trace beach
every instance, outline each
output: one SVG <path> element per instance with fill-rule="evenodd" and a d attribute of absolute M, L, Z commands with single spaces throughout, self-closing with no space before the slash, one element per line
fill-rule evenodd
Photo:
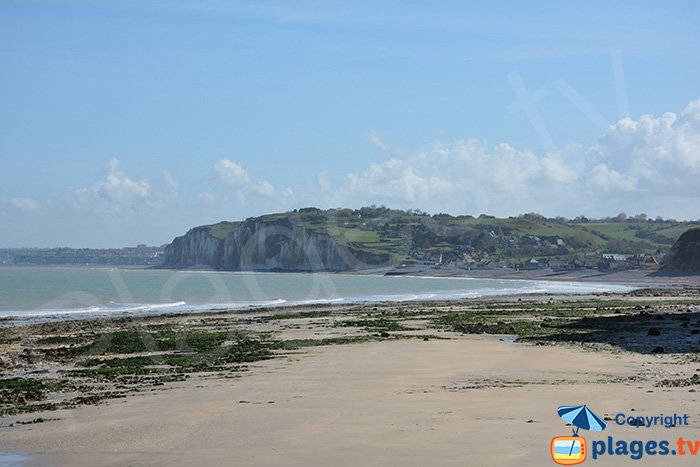
<path fill-rule="evenodd" d="M 625 294 L 507 297 L 453 301 L 307 306 L 255 310 L 70 321 L 2 328 L 3 356 L 16 355 L 13 372 L 55 381 L 44 388 L 43 398 L 5 406 L 0 439 L 0 451 L 20 457 L 14 465 L 329 465 L 545 465 L 550 462 L 549 443 L 553 436 L 571 435 L 571 428 L 556 415 L 557 406 L 587 404 L 610 423 L 607 431 L 586 433 L 589 443 L 610 437 L 645 440 L 686 438 L 700 440 L 700 405 L 697 400 L 699 365 L 700 294 L 697 289 L 649 289 Z M 636 414 L 685 413 L 690 419 L 689 426 L 641 428 L 615 425 L 616 413 Z M 597 461 L 610 466 L 636 462 L 627 456 L 600 456 Z M 645 456 L 644 461 L 654 465 L 669 465 L 663 456 Z M 698 458 L 676 456 L 672 460 L 680 465 L 696 464 Z M 28 405 L 49 403 L 43 411 L 28 410 Z M 22 353 L 35 356 L 28 365 Z"/>
<path fill-rule="evenodd" d="M 700 99 L 698 83 L 700 3 L 689 2 L 411 2 L 196 0 L 0 0 L 0 61 L 3 65 L 0 137 L 0 467 L 366 467 L 525 467 L 561 465 L 700 465 Z"/>

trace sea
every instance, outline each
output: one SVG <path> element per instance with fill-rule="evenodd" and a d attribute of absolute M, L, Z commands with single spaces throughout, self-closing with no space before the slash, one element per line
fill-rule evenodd
<path fill-rule="evenodd" d="M 515 294 L 570 293 L 581 294 L 630 291 L 631 287 L 615 284 L 529 280 L 478 279 L 458 277 L 393 276 L 322 273 L 288 273 L 185 271 L 96 267 L 26 267 L 4 266 L 0 268 L 0 318 L 4 323 L 74 319 L 104 316 L 121 316 L 231 309 L 242 310 L 263 307 L 334 303 L 383 302 L 405 302 L 429 300 L 464 299 Z"/>

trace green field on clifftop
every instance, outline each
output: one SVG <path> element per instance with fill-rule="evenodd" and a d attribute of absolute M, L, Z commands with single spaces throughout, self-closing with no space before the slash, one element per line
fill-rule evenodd
<path fill-rule="evenodd" d="M 490 216 L 453 216 L 446 214 L 429 215 L 418 211 L 395 210 L 382 207 L 366 207 L 358 209 L 328 209 L 306 208 L 283 213 L 268 214 L 250 220 L 258 222 L 300 227 L 312 232 L 329 235 L 348 247 L 373 253 L 389 254 L 399 262 L 409 263 L 440 258 L 444 261 L 463 260 L 467 255 L 495 260 L 521 261 L 530 257 L 564 259 L 573 257 L 594 259 L 602 253 L 637 254 L 650 254 L 667 251 L 680 234 L 690 228 L 700 226 L 700 222 L 681 222 L 673 220 L 647 219 L 643 216 L 628 218 L 623 215 L 602 220 L 547 218 L 534 213 L 508 218 L 497 218 Z M 223 221 L 219 223 L 197 227 L 206 230 L 215 238 L 222 239 L 240 227 L 243 221 Z"/>

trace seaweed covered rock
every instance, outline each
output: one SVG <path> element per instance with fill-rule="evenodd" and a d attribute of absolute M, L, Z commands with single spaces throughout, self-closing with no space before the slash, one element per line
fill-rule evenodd
<path fill-rule="evenodd" d="M 668 271 L 679 272 L 700 272 L 700 228 L 694 228 L 683 233 L 671 248 L 664 262 L 663 269 Z"/>

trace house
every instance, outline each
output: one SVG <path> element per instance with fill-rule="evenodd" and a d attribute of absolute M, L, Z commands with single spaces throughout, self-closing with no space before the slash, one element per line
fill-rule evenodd
<path fill-rule="evenodd" d="M 598 269 L 602 271 L 605 270 L 617 270 L 626 269 L 628 265 L 627 258 L 625 255 L 620 254 L 616 254 L 606 253 L 607 254 L 602 254 L 601 259 L 598 263 Z"/>
<path fill-rule="evenodd" d="M 659 263 L 655 257 L 656 256 L 641 254 L 639 254 L 634 256 L 630 261 L 633 266 L 641 268 L 650 269 L 656 269 L 659 267 Z"/>
<path fill-rule="evenodd" d="M 573 258 L 569 260 L 561 262 L 553 266 L 554 271 L 566 271 L 582 269 L 586 268 L 586 262 L 577 258 Z"/>
<path fill-rule="evenodd" d="M 543 259 L 539 260 L 532 258 L 527 261 L 522 265 L 522 269 L 527 270 L 543 269 L 549 267 L 549 259 Z"/>

